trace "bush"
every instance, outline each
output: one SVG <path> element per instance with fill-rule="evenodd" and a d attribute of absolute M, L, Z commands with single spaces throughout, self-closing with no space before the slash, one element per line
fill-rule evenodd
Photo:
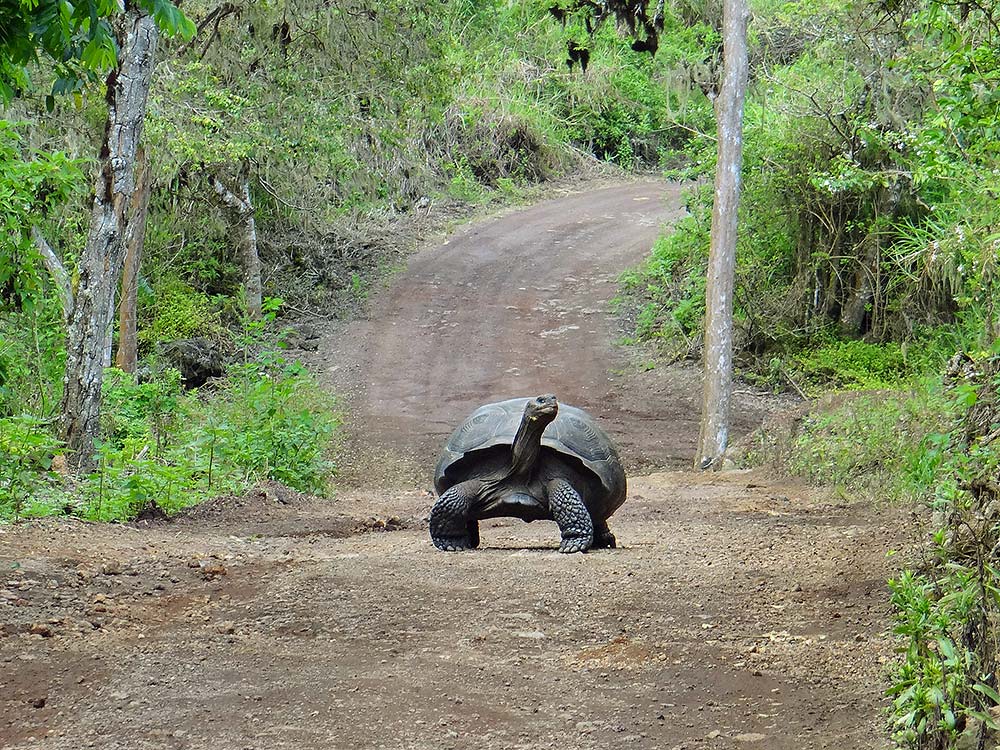
<path fill-rule="evenodd" d="M 934 468 L 940 460 L 940 448 L 935 437 L 949 416 L 949 404 L 942 396 L 939 382 L 928 380 L 919 383 L 909 392 L 885 391 L 838 396 L 828 401 L 828 408 L 814 410 L 803 418 L 791 442 L 786 460 L 786 468 L 793 474 L 805 477 L 816 484 L 836 486 L 846 491 L 867 493 L 882 500 L 914 499 L 924 497 L 934 482 Z"/>
<path fill-rule="evenodd" d="M 23 516 L 47 515 L 53 511 L 52 504 L 46 502 L 42 495 L 47 493 L 53 485 L 50 470 L 54 456 L 60 445 L 49 433 L 47 425 L 39 419 L 28 416 L 0 418 L 0 518 L 9 517 L 15 520 Z"/>
<path fill-rule="evenodd" d="M 214 392 L 182 392 L 177 372 L 168 370 L 149 383 L 135 384 L 123 373 L 110 370 L 106 381 L 105 432 L 97 453 L 98 469 L 85 480 L 82 515 L 95 520 L 128 520 L 152 505 L 169 514 L 223 492 L 241 492 L 260 479 L 272 479 L 304 492 L 325 493 L 333 467 L 326 455 L 338 420 L 329 410 L 329 398 L 299 363 L 287 363 L 275 355 L 263 355 L 261 359 L 231 369 L 228 380 Z"/>
<path fill-rule="evenodd" d="M 176 278 L 169 278 L 154 287 L 152 297 L 140 304 L 138 340 L 148 349 L 159 342 L 203 336 L 214 339 L 227 337 L 217 307 L 208 296 Z"/>

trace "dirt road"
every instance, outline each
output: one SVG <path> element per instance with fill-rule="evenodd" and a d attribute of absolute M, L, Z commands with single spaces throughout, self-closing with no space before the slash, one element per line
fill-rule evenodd
<path fill-rule="evenodd" d="M 582 407 L 599 417 L 621 445 L 629 468 L 688 466 L 694 454 L 700 407 L 699 373 L 693 367 L 642 369 L 632 359 L 633 353 L 614 345 L 621 335 L 607 302 L 617 294 L 619 273 L 643 259 L 667 224 L 683 215 L 680 185 L 655 181 L 597 189 L 554 200 L 458 231 L 443 244 L 429 246 L 411 258 L 407 269 L 375 303 L 370 317 L 328 334 L 313 365 L 333 391 L 347 396 L 350 429 L 357 443 L 369 449 L 350 456 L 346 471 L 367 481 L 391 468 L 391 480 L 423 481 L 449 432 L 479 404 L 512 396 L 554 393 L 563 401 Z M 737 435 L 758 423 L 769 401 L 739 394 L 735 412 Z"/>
<path fill-rule="evenodd" d="M 633 748 L 664 749 L 870 750 L 887 746 L 880 716 L 887 643 L 886 550 L 905 543 L 899 519 L 863 505 L 827 501 L 794 484 L 742 472 L 708 475 L 677 471 L 630 476 L 630 498 L 610 522 L 621 549 L 561 556 L 553 523 L 484 522 L 482 550 L 456 555 L 437 552 L 426 535 L 428 466 L 441 438 L 478 402 L 500 395 L 551 391 L 598 414 L 622 443 L 630 466 L 686 464 L 693 445 L 698 381 L 693 369 L 644 372 L 613 347 L 614 323 L 603 311 L 618 268 L 642 255 L 660 221 L 678 213 L 676 191 L 642 183 L 560 200 L 461 231 L 445 245 L 420 252 L 373 307 L 372 319 L 328 335 L 316 364 L 352 406 L 349 475 L 354 484 L 331 502 L 305 498 L 270 485 L 244 498 L 219 499 L 171 522 L 144 527 L 101 527 L 62 519 L 0 528 L 0 748 L 261 750 Z M 739 412 L 744 427 L 770 406 L 767 401 L 746 393 Z"/>

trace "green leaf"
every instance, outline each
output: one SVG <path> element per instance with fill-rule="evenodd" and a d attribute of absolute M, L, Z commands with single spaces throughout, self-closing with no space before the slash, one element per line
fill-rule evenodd
<path fill-rule="evenodd" d="M 1000 694 L 993 688 L 983 683 L 977 683 L 972 686 L 972 689 L 984 695 L 994 702 L 995 705 L 1000 705 Z"/>

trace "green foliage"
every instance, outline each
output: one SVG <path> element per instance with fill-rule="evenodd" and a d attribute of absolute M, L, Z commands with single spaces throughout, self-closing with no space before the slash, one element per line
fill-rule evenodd
<path fill-rule="evenodd" d="M 53 66 L 56 77 L 48 101 L 51 110 L 53 95 L 78 91 L 99 73 L 114 67 L 117 61 L 118 47 L 112 26 L 123 10 L 116 0 L 81 0 L 71 3 L 60 0 L 13 0 L 0 5 L 0 77 L 0 102 L 6 103 L 32 85 L 27 66 L 39 63 L 41 57 Z M 167 35 L 189 38 L 195 33 L 195 26 L 168 0 L 136 0 L 144 11 L 152 14 L 161 30 Z"/>
<path fill-rule="evenodd" d="M 882 500 L 922 498 L 932 487 L 941 458 L 940 440 L 936 437 L 942 423 L 948 421 L 950 405 L 933 379 L 917 382 L 912 390 L 906 392 L 886 391 L 840 396 L 803 417 L 782 459 L 784 468 L 817 484 L 834 486 L 850 492 L 867 494 Z"/>
<path fill-rule="evenodd" d="M 979 661 L 975 652 L 963 642 L 962 633 L 979 614 L 984 591 L 991 599 L 1000 596 L 1000 579 L 994 570 L 982 578 L 968 568 L 952 570 L 943 581 L 906 571 L 890 582 L 896 617 L 895 633 L 906 643 L 903 659 L 894 676 L 894 683 L 891 689 L 894 737 L 898 745 L 910 748 L 953 747 L 971 719 L 992 730 L 1000 728 L 986 709 L 1000 702 L 994 687 L 981 680 L 993 678 L 978 673 Z"/>
<path fill-rule="evenodd" d="M 997 692 L 997 634 L 1000 630 L 1000 515 L 996 479 L 1000 472 L 1000 453 L 995 444 L 1000 417 L 1000 360 L 985 352 L 976 358 L 959 357 L 950 364 L 946 399 L 952 415 L 946 432 L 928 436 L 924 442 L 930 459 L 921 469 L 938 524 L 930 546 L 931 555 L 918 572 L 904 571 L 890 583 L 901 653 L 892 675 L 892 724 L 897 745 L 914 750 L 982 745 L 1000 729 L 994 716 L 1000 697 Z"/>
<path fill-rule="evenodd" d="M 329 396 L 321 392 L 301 365 L 277 359 L 266 365 L 253 363 L 237 371 L 234 377 L 233 392 L 238 395 L 224 423 L 214 426 L 213 439 L 218 439 L 217 450 L 243 471 L 245 477 L 268 477 L 300 490 L 308 492 L 323 492 L 332 466 L 323 454 L 329 444 L 336 423 L 329 414 Z M 227 436 L 221 429 L 231 424 L 230 432 Z"/>
<path fill-rule="evenodd" d="M 139 312 L 140 326 L 138 336 L 140 342 L 148 347 L 158 342 L 202 336 L 215 339 L 226 338 L 226 334 L 217 305 L 205 294 L 196 290 L 189 285 L 175 278 L 167 278 L 157 284 L 150 295 L 144 295 Z"/>
<path fill-rule="evenodd" d="M 80 163 L 61 152 L 47 153 L 35 150 L 24 154 L 17 124 L 0 119 L 0 311 L 13 309 L 31 312 L 45 297 L 45 278 L 41 259 L 32 238 L 32 229 L 44 226 L 48 216 L 82 187 Z"/>
<path fill-rule="evenodd" d="M 229 380 L 215 393 L 183 393 L 177 373 L 169 370 L 153 381 L 135 385 L 126 374 L 109 371 L 105 389 L 106 428 L 98 453 L 98 469 L 86 479 L 81 515 L 96 520 L 124 521 L 153 506 L 169 514 L 221 493 L 240 492 L 259 479 L 274 479 L 303 492 L 324 493 L 333 467 L 326 455 L 337 421 L 329 410 L 329 399 L 300 365 L 271 355 L 265 358 L 233 369 Z"/>
<path fill-rule="evenodd" d="M 683 355 L 688 353 L 691 339 L 698 336 L 705 309 L 705 272 L 708 254 L 708 236 L 705 224 L 707 218 L 702 212 L 694 212 L 676 223 L 671 233 L 661 236 L 654 245 L 650 256 L 641 268 L 625 273 L 621 278 L 626 294 L 637 303 L 636 333 L 639 339 L 653 341 L 668 349 L 678 342 Z"/>
<path fill-rule="evenodd" d="M 37 515 L 35 496 L 49 485 L 49 474 L 53 456 L 60 445 L 48 432 L 44 423 L 36 418 L 24 415 L 15 417 L 0 418 L 0 518 L 11 517 L 15 520 L 25 515 Z"/>
<path fill-rule="evenodd" d="M 855 340 L 826 342 L 799 355 L 796 359 L 797 369 L 812 381 L 841 388 L 860 389 L 889 388 L 895 386 L 910 374 L 900 345 L 894 343 L 878 344 Z"/>
<path fill-rule="evenodd" d="M 22 414 L 34 414 L 47 418 L 53 414 L 61 393 L 65 356 L 65 344 L 59 303 L 51 298 L 43 298 L 30 312 L 8 313 L 0 316 L 0 417 Z"/>

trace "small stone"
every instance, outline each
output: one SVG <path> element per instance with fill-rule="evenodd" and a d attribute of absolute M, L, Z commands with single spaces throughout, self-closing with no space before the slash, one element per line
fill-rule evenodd
<path fill-rule="evenodd" d="M 227 575 L 228 572 L 224 565 L 218 562 L 210 561 L 202 561 L 199 565 L 201 576 L 207 580 L 217 577 Z"/>
<path fill-rule="evenodd" d="M 230 635 L 235 633 L 235 624 L 230 621 L 224 621 L 217 624 L 216 629 L 218 633 L 225 635 Z"/>
<path fill-rule="evenodd" d="M 38 635 L 44 638 L 53 637 L 53 631 L 51 627 L 44 623 L 36 623 L 31 626 L 30 631 L 31 635 Z"/>
<path fill-rule="evenodd" d="M 707 734 L 706 738 L 710 740 L 715 739 L 721 736 L 722 732 L 719 730 L 713 730 Z"/>
<path fill-rule="evenodd" d="M 766 739 L 767 735 L 758 733 L 745 733 L 734 736 L 735 741 L 746 743 L 757 742 Z"/>
<path fill-rule="evenodd" d="M 103 564 L 101 568 L 101 574 L 109 576 L 119 575 L 123 572 L 123 568 L 120 562 L 116 561 L 110 561 Z"/>
<path fill-rule="evenodd" d="M 31 706 L 37 709 L 40 709 L 45 707 L 47 701 L 47 697 L 41 696 L 43 697 L 38 697 L 31 701 Z"/>

